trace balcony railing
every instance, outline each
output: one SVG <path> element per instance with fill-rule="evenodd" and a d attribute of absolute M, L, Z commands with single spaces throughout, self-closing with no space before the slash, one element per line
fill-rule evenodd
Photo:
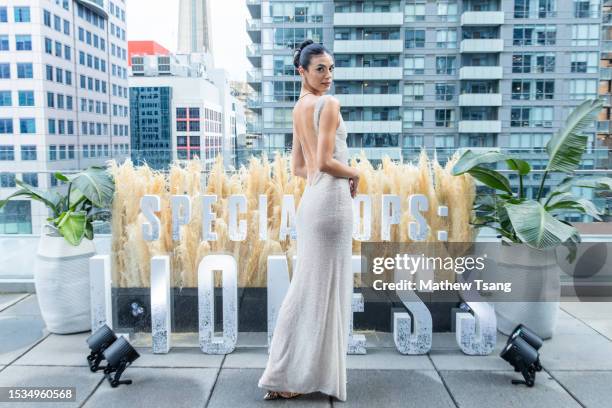
<path fill-rule="evenodd" d="M 250 70 L 248 71 L 247 72 L 247 82 L 252 83 L 257 82 L 261 82 L 262 78 L 262 74 L 261 70 Z"/>
<path fill-rule="evenodd" d="M 259 44 L 250 44 L 246 46 L 247 56 L 247 57 L 252 58 L 256 58 L 261 57 L 261 45 Z"/>
<path fill-rule="evenodd" d="M 336 12 L 334 15 L 334 26 L 341 26 L 401 26 L 403 23 L 404 14 L 401 12 Z"/>
<path fill-rule="evenodd" d="M 466 26 L 476 26 L 485 25 L 487 26 L 500 25 L 504 24 L 504 11 L 464 11 L 461 16 L 461 25 Z"/>
<path fill-rule="evenodd" d="M 246 25 L 247 31 L 260 31 L 261 29 L 261 20 L 259 19 L 247 19 L 246 21 Z"/>
<path fill-rule="evenodd" d="M 465 53 L 497 52 L 502 52 L 504 48 L 504 44 L 502 39 L 465 39 L 461 41 L 460 48 L 460 52 Z"/>

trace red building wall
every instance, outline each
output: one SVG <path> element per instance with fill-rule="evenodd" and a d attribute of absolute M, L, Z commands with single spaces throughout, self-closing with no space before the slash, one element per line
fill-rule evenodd
<path fill-rule="evenodd" d="M 154 41 L 128 41 L 128 65 L 132 66 L 131 65 L 132 55 L 169 55 L 170 51 L 156 42 Z"/>

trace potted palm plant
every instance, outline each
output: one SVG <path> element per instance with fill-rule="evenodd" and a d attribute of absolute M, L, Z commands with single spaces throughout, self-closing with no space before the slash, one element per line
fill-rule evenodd
<path fill-rule="evenodd" d="M 41 191 L 22 181 L 15 181 L 21 188 L 5 199 L 0 201 L 0 209 L 11 199 L 18 197 L 24 197 L 44 203 L 52 214 L 43 227 L 38 246 L 34 274 L 35 287 L 42 316 L 49 331 L 53 333 L 64 334 L 91 330 L 88 260 L 96 251 L 93 242 L 94 232 L 92 222 L 110 207 L 114 191 L 114 180 L 104 168 L 94 166 L 74 175 L 67 176 L 61 173 L 55 173 L 53 177 L 66 185 L 59 191 Z"/>
<path fill-rule="evenodd" d="M 585 100 L 569 114 L 563 127 L 559 129 L 545 146 L 549 159 L 535 197 L 526 197 L 523 179 L 532 172 L 530 164 L 525 160 L 495 151 L 481 152 L 465 151 L 453 168 L 453 175 L 469 174 L 494 191 L 490 194 L 479 195 L 474 205 L 476 227 L 489 227 L 497 231 L 502 241 L 498 261 L 497 273 L 509 276 L 521 285 L 514 288 L 524 298 L 535 298 L 539 294 L 530 292 L 546 288 L 560 291 L 560 271 L 556 261 L 555 249 L 562 245 L 568 247 L 570 256 L 575 253 L 575 246 L 581 240 L 578 230 L 563 218 L 569 213 L 585 214 L 601 221 L 602 213 L 590 199 L 576 195 L 572 190 L 576 187 L 610 191 L 612 184 L 612 177 L 577 177 L 575 173 L 587 148 L 588 137 L 580 133 L 593 122 L 603 105 L 603 101 L 599 98 Z M 549 338 L 553 336 L 559 304 L 558 300 L 535 302 L 494 302 L 498 321 L 498 330 L 507 335 L 520 323 L 525 324 L 543 338 Z M 518 173 L 518 188 L 513 190 L 507 177 L 489 166 L 496 163 L 505 163 L 509 170 Z M 564 179 L 546 193 L 545 182 L 548 176 L 556 172 L 565 174 Z"/>

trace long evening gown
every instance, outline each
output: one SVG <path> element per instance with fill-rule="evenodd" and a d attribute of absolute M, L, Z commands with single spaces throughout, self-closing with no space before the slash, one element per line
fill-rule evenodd
<path fill-rule="evenodd" d="M 344 401 L 346 400 L 346 359 L 353 281 L 351 266 L 353 212 L 348 178 L 335 177 L 328 173 L 318 171 L 306 186 L 296 213 L 297 255 L 296 266 L 288 291 L 280 307 L 270 346 L 270 352 L 266 368 L 258 383 L 258 387 L 273 391 L 308 393 L 318 391 Z M 347 131 L 341 115 L 336 133 L 333 157 L 348 165 Z M 329 95 L 323 95 L 316 102 L 314 113 L 314 124 L 318 138 L 318 124 L 321 110 Z"/>

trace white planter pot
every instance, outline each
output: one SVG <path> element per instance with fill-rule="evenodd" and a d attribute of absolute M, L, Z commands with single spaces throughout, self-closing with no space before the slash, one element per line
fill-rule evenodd
<path fill-rule="evenodd" d="M 79 246 L 72 246 L 51 226 L 46 225 L 43 229 L 39 243 L 35 262 L 34 279 L 37 296 L 42 316 L 49 331 L 53 333 L 62 334 L 81 332 L 91 330 L 90 306 L 89 269 L 88 265 L 90 256 L 95 255 L 96 251 L 93 242 L 84 238 Z"/>
<path fill-rule="evenodd" d="M 512 244 L 508 246 L 502 245 L 499 252 L 499 259 L 497 267 L 498 281 L 511 281 L 514 297 L 524 299 L 546 299 L 546 301 L 516 301 L 494 302 L 495 311 L 497 316 L 498 330 L 504 334 L 509 335 L 516 326 L 522 323 L 545 340 L 553 336 L 558 316 L 560 291 L 560 271 L 555 254 L 555 249 L 537 250 L 522 244 Z"/>

